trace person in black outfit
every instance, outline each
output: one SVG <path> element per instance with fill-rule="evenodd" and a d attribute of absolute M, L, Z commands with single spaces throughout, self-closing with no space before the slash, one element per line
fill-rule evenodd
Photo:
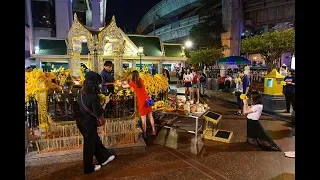
<path fill-rule="evenodd" d="M 295 112 L 295 78 L 292 71 L 288 71 L 287 75 L 284 79 L 284 80 L 286 83 L 286 85 L 284 87 L 284 93 L 286 101 L 286 109 L 285 113 L 290 113 L 290 105 L 292 104 L 293 109 Z"/>
<path fill-rule="evenodd" d="M 102 79 L 102 84 L 101 82 L 102 87 L 101 89 L 102 93 L 108 95 L 110 93 L 114 93 L 114 86 L 115 82 L 114 75 L 112 71 L 112 69 L 113 63 L 110 61 L 105 61 L 104 65 L 104 69 L 102 70 L 100 74 Z"/>
<path fill-rule="evenodd" d="M 206 79 L 207 77 L 205 73 L 201 72 L 200 77 L 200 82 L 202 90 L 202 94 L 201 92 L 201 88 L 200 90 L 200 94 L 204 95 L 205 93 L 206 83 Z"/>
<path fill-rule="evenodd" d="M 84 139 L 83 152 L 84 173 L 86 174 L 91 173 L 100 169 L 101 165 L 105 165 L 114 159 L 115 155 L 110 153 L 113 152 L 105 148 L 100 139 L 97 132 L 97 121 L 103 122 L 103 110 L 105 106 L 109 101 L 107 97 L 104 103 L 101 108 L 100 99 L 98 95 L 99 91 L 100 91 L 99 86 L 102 80 L 100 75 L 92 71 L 85 74 L 85 80 L 80 94 L 78 94 L 79 114 L 80 115 L 76 120 L 76 124 L 82 135 Z M 100 165 L 93 165 L 93 156 L 95 156 Z"/>

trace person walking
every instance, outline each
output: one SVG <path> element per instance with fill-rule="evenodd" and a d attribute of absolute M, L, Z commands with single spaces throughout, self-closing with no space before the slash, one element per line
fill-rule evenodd
<path fill-rule="evenodd" d="M 103 166 L 115 159 L 115 155 L 111 153 L 113 151 L 105 148 L 101 141 L 96 128 L 104 122 L 103 111 L 110 100 L 107 96 L 104 103 L 101 107 L 100 103 L 100 99 L 98 95 L 100 92 L 99 84 L 100 84 L 102 80 L 100 75 L 92 71 L 89 72 L 85 74 L 85 79 L 81 92 L 78 96 L 77 102 L 79 105 L 79 115 L 76 120 L 76 124 L 82 135 L 84 140 L 83 149 L 83 168 L 85 174 L 91 173 L 98 170 Z M 98 165 L 93 165 L 93 157 L 94 155 L 99 163 Z"/>

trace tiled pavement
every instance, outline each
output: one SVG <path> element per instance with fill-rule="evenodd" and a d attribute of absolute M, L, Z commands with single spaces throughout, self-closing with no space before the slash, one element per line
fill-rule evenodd
<path fill-rule="evenodd" d="M 220 100 L 229 102 L 235 104 L 237 103 L 235 95 L 233 93 L 229 93 L 220 91 L 217 92 L 212 90 L 209 90 L 205 91 L 206 96 L 207 96 L 214 99 L 218 99 Z M 293 120 L 291 120 L 292 118 L 290 113 L 279 112 L 277 113 L 264 112 L 264 114 L 266 114 L 270 116 L 276 116 L 276 117 L 281 119 L 285 121 L 291 122 Z M 292 111 L 292 108 L 291 109 Z"/>
<path fill-rule="evenodd" d="M 89 175 L 82 175 L 82 161 L 78 159 L 72 159 L 66 162 L 56 162 L 45 165 L 27 167 L 27 179 L 51 180 L 60 179 L 138 179 L 153 179 L 157 180 L 174 179 L 219 179 L 242 180 L 281 180 L 294 179 L 295 170 L 294 168 L 295 158 L 285 158 L 283 152 L 273 152 L 263 151 L 259 148 L 246 143 L 246 120 L 244 116 L 234 116 L 236 106 L 227 102 L 214 99 L 204 98 L 203 100 L 210 106 L 211 110 L 222 114 L 223 118 L 220 122 L 219 129 L 229 130 L 234 133 L 232 140 L 230 144 L 215 141 L 203 140 L 204 145 L 199 154 L 192 154 L 190 150 L 190 141 L 193 135 L 188 133 L 179 133 L 178 145 L 178 149 L 176 150 L 161 146 L 152 144 L 154 137 L 149 137 L 145 152 L 132 154 L 118 155 L 115 160 L 98 171 Z M 289 123 L 270 117 L 264 115 L 261 119 L 262 124 L 283 151 L 290 151 L 294 150 L 294 137 L 292 134 Z"/>

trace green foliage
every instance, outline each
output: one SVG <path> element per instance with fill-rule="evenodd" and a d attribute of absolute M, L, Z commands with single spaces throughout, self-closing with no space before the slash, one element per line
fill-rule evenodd
<path fill-rule="evenodd" d="M 190 57 L 188 60 L 188 64 L 192 65 L 197 66 L 200 64 L 205 65 L 211 65 L 216 63 L 216 61 L 217 61 L 223 57 L 223 54 L 221 49 L 212 48 L 210 49 L 202 49 L 190 52 Z"/>
<path fill-rule="evenodd" d="M 200 10 L 199 11 L 199 15 L 202 22 L 195 26 L 190 30 L 190 38 L 195 41 L 196 46 L 199 47 L 206 47 L 213 48 L 211 47 L 219 48 L 222 46 L 221 41 L 221 33 L 225 31 L 222 23 L 221 4 L 218 8 L 214 6 L 221 2 L 221 0 L 201 0 L 202 6 Z"/>
<path fill-rule="evenodd" d="M 293 28 L 290 28 L 285 30 L 281 31 L 276 30 L 268 32 L 263 33 L 260 35 L 256 35 L 242 40 L 241 45 L 241 51 L 245 53 L 259 53 L 265 61 L 269 71 L 276 67 L 283 53 L 290 51 L 290 52 L 294 53 L 294 46 L 295 32 Z"/>

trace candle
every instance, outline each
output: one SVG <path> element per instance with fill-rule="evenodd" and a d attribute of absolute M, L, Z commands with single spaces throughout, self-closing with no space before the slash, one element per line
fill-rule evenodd
<path fill-rule="evenodd" d="M 74 100 L 75 101 L 76 101 L 75 97 Z"/>
<path fill-rule="evenodd" d="M 54 93 L 55 94 L 56 94 L 55 90 Z"/>

